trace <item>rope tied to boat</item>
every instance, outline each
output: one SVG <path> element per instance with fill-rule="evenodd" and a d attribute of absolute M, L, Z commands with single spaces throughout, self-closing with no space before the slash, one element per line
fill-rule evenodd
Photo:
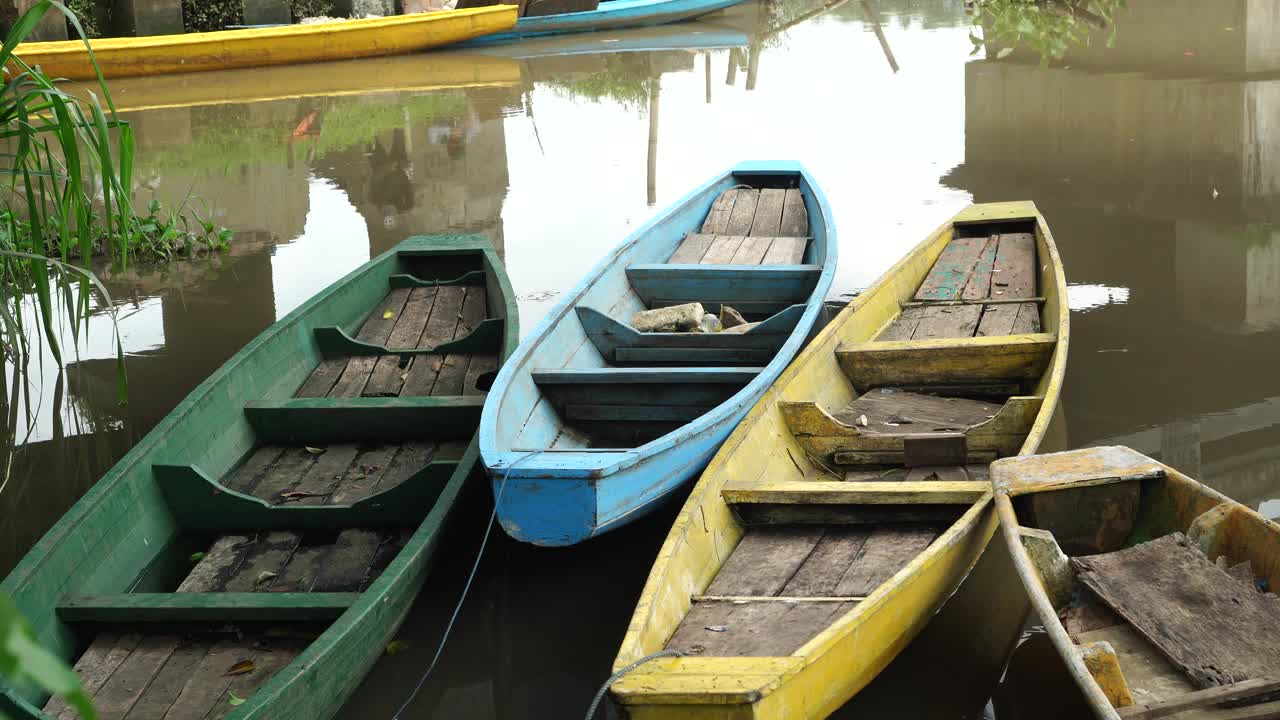
<path fill-rule="evenodd" d="M 494 525 L 508 478 L 515 467 L 532 456 L 544 452 L 540 449 L 529 451 L 517 458 L 506 468 L 495 494 L 494 507 L 482 538 L 476 557 L 463 588 L 461 595 L 446 626 L 439 645 L 429 665 L 408 697 L 393 716 L 393 720 L 400 720 L 401 716 L 416 697 L 439 661 L 450 634 L 467 597 L 472 584 L 476 576 Z"/>
<path fill-rule="evenodd" d="M 650 661 L 664 657 L 681 657 L 685 654 L 675 649 L 666 649 L 647 655 L 629 664 L 611 675 L 598 690 L 588 710 L 584 720 L 593 720 L 605 695 L 612 684 L 623 676 Z"/>

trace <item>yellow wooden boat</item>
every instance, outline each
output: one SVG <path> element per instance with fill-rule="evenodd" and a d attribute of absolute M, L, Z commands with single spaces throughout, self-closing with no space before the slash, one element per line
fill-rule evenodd
<path fill-rule="evenodd" d="M 1062 266 L 1046 223 L 1032 203 L 972 205 L 938 229 L 836 317 L 782 375 L 729 438 L 697 483 L 659 553 L 614 665 L 618 672 L 639 661 L 612 685 L 612 695 L 634 719 L 822 718 L 838 708 L 876 676 L 922 629 L 982 554 L 997 525 L 987 467 L 996 457 L 1036 452 L 1058 399 L 1066 360 L 1068 322 Z M 650 657 L 664 651 L 679 651 L 679 657 Z"/>
<path fill-rule="evenodd" d="M 333 22 L 155 36 L 99 39 L 91 41 L 94 56 L 106 78 L 231 69 L 392 55 L 426 50 L 513 28 L 517 19 L 517 5 L 495 5 L 477 8 Z M 40 65 L 50 77 L 85 80 L 97 77 L 84 41 L 22 42 L 14 53 L 30 66 Z"/>
<path fill-rule="evenodd" d="M 1257 590 L 1280 588 L 1280 525 L 1175 470 L 1125 447 L 1105 447 L 998 461 L 992 468 L 1002 532 L 1022 582 L 1047 632 L 1020 647 L 1011 664 L 1004 701 L 1011 717 L 1128 720 L 1168 717 L 1178 720 L 1259 720 L 1280 717 L 1280 663 L 1275 622 L 1257 622 L 1254 611 L 1279 615 L 1276 599 Z M 1044 655 L 1055 653 L 1067 670 L 1065 674 L 1046 673 Z M 1045 637 L 1053 652 L 1045 653 Z"/>

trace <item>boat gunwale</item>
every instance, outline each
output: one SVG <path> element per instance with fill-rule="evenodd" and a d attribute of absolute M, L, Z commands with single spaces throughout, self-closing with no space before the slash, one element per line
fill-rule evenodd
<path fill-rule="evenodd" d="M 560 460 L 573 459 L 575 467 L 562 467 L 554 479 L 585 480 L 592 484 L 685 442 L 737 412 L 753 397 L 766 392 L 797 356 L 823 308 L 823 301 L 833 281 L 837 263 L 837 234 L 827 198 L 810 173 L 801 163 L 793 161 L 748 161 L 738 163 L 699 186 L 641 225 L 590 269 L 584 276 L 540 321 L 528 335 L 536 342 L 522 343 L 499 372 L 490 390 L 494 401 L 486 404 L 480 423 L 482 461 L 490 472 L 504 470 L 504 479 L 545 479 L 545 468 L 527 462 L 527 456 L 547 454 Z M 793 173 L 804 180 L 824 221 L 826 244 L 821 273 L 805 304 L 805 310 L 786 340 L 758 375 L 737 392 L 701 416 L 649 442 L 634 448 L 497 449 L 497 420 L 516 372 L 532 372 L 533 368 L 524 367 L 559 322 L 578 322 L 576 315 L 570 317 L 584 294 L 616 266 L 619 256 L 647 238 L 666 218 L 700 201 L 717 185 L 738 175 L 787 175 Z"/>

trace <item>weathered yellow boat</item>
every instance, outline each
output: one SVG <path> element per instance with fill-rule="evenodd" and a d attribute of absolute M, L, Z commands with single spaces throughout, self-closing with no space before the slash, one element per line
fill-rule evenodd
<path fill-rule="evenodd" d="M 1270 592 L 1280 584 L 1280 525 L 1175 470 L 1125 447 L 1105 447 L 998 461 L 992 469 L 1002 530 L 1022 582 L 1047 632 L 1020 647 L 1011 664 L 1004 701 L 1011 717 L 1128 720 L 1169 717 L 1178 720 L 1257 720 L 1280 717 L 1280 601 Z M 1045 656 L 1057 654 L 1067 673 L 1046 673 Z"/>
<path fill-rule="evenodd" d="M 108 78 L 231 69 L 392 55 L 419 51 L 472 39 L 514 27 L 518 16 L 516 5 L 497 5 L 468 9 L 320 23 L 154 36 L 111 38 L 89 41 L 104 77 Z M 14 53 L 30 66 L 40 65 L 50 77 L 78 80 L 96 79 L 95 69 L 84 41 L 22 42 Z"/>
<path fill-rule="evenodd" d="M 1036 452 L 1058 399 L 1066 360 L 1068 323 L 1063 270 L 1046 223 L 1032 203 L 972 205 L 943 225 L 840 313 L 781 376 L 729 438 L 696 485 L 660 551 L 615 662 L 616 671 L 640 662 L 612 685 L 613 698 L 634 718 L 822 718 L 838 708 L 876 676 L 922 629 L 982 554 L 997 525 L 987 467 L 998 457 Z M 681 656 L 649 658 L 666 650 Z"/>

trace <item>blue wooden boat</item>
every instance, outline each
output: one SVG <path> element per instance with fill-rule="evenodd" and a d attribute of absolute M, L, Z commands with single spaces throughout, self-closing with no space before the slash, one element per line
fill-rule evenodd
<path fill-rule="evenodd" d="M 806 169 L 792 161 L 743 163 L 700 187 L 632 234 L 569 292 L 522 344 L 495 379 L 481 418 L 481 455 L 494 487 L 499 519 L 511 537 L 540 545 L 572 545 L 636 519 L 701 471 L 734 427 L 793 358 L 813 330 L 836 268 L 836 235 L 828 204 Z M 713 314 L 730 305 L 755 325 L 745 333 L 641 333 L 627 323 L 637 311 L 697 301 Z"/>
<path fill-rule="evenodd" d="M 738 4 L 744 0 L 611 0 L 600 3 L 598 9 L 536 16 L 521 17 L 512 31 L 492 34 L 466 42 L 461 46 L 474 46 L 517 41 L 527 38 L 551 35 L 660 25 L 688 20 Z"/>

